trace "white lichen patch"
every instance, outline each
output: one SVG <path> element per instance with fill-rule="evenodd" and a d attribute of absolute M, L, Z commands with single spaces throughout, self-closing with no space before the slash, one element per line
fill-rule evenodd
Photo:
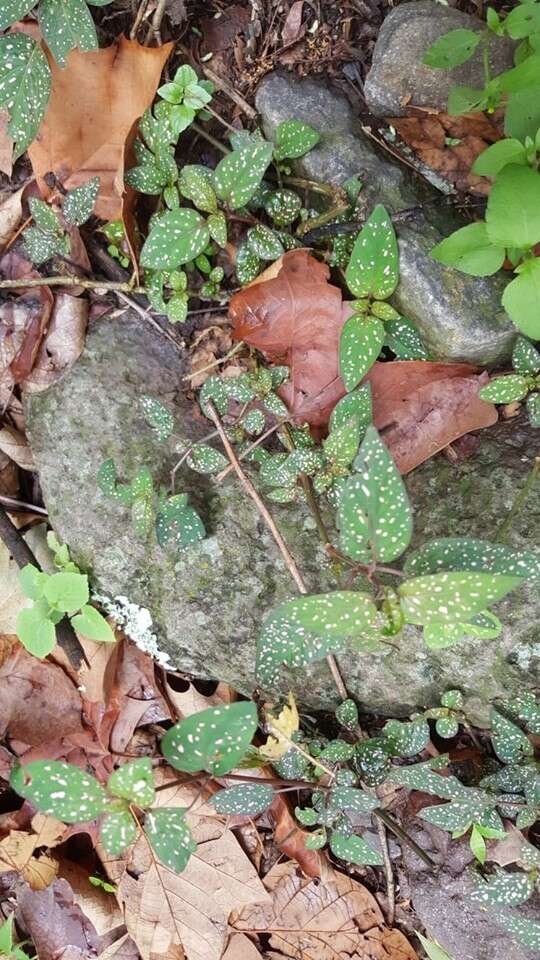
<path fill-rule="evenodd" d="M 152 629 L 153 621 L 149 610 L 134 603 L 124 596 L 118 596 L 113 599 L 101 594 L 93 594 L 93 599 L 102 606 L 107 613 L 114 618 L 123 631 L 140 649 L 149 654 L 161 666 L 167 669 L 173 669 L 174 667 L 168 654 L 159 648 L 157 637 Z"/>

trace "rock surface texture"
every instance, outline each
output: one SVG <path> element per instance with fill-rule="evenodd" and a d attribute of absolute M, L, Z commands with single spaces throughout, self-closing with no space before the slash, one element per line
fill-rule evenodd
<path fill-rule="evenodd" d="M 84 353 L 70 373 L 48 391 L 27 398 L 28 432 L 51 522 L 61 539 L 69 543 L 76 561 L 90 573 L 96 590 L 111 597 L 121 595 L 151 611 L 159 644 L 176 667 L 198 676 L 219 678 L 248 693 L 254 686 L 254 645 L 265 614 L 296 591 L 256 510 L 232 476 L 220 485 L 187 469 L 181 471 L 178 487 L 189 493 L 204 519 L 209 537 L 177 557 L 139 539 L 132 530 L 129 510 L 99 493 L 95 476 L 102 461 L 113 456 L 121 476 L 127 480 L 138 467 L 148 463 L 156 479 L 165 482 L 178 455 L 173 446 L 159 444 L 141 416 L 139 398 L 146 393 L 163 400 L 176 417 L 175 443 L 181 445 L 208 432 L 208 422 L 198 418 L 193 404 L 181 395 L 183 360 L 169 341 L 161 338 L 137 316 L 127 314 L 119 319 L 102 319 L 90 329 Z M 505 629 L 498 641 L 470 641 L 440 652 L 427 652 L 418 630 L 410 629 L 384 653 L 339 656 L 349 693 L 373 710 L 399 717 L 421 706 L 435 705 L 443 690 L 458 686 L 466 695 L 468 707 L 481 722 L 486 718 L 487 700 L 537 687 L 540 658 L 540 600 L 537 587 L 525 585 L 498 606 Z M 439 457 L 415 471 L 406 479 L 416 514 L 416 543 L 429 537 L 459 534 L 490 537 L 495 531 L 528 472 L 537 446 L 527 428 L 511 422 L 483 433 L 479 455 L 458 467 Z M 333 588 L 332 579 L 317 542 L 313 521 L 302 505 L 274 506 L 275 515 L 312 592 Z M 293 678 L 292 686 L 304 706 L 329 707 L 337 700 L 324 662 Z M 540 485 L 513 526 L 513 543 L 534 549 L 540 527 Z"/>
<path fill-rule="evenodd" d="M 431 0 L 415 2 L 402 3 L 390 12 L 384 21 L 373 51 L 372 64 L 364 86 L 364 95 L 370 111 L 376 116 L 395 117 L 406 115 L 409 105 L 430 107 L 442 111 L 446 110 L 450 88 L 455 85 L 464 85 L 477 88 L 484 86 L 485 78 L 482 50 L 477 49 L 469 61 L 451 70 L 432 69 L 422 63 L 428 47 L 449 31 L 463 28 L 479 32 L 485 29 L 485 24 L 475 17 Z M 513 66 L 512 56 L 514 44 L 506 38 L 499 38 L 490 32 L 489 58 L 491 75 L 495 76 Z"/>
<path fill-rule="evenodd" d="M 400 282 L 392 302 L 397 309 L 415 323 L 434 359 L 452 361 L 466 361 L 488 366 L 500 364 L 509 358 L 515 338 L 515 331 L 503 310 L 500 301 L 506 280 L 498 277 L 481 279 L 471 277 L 435 262 L 429 253 L 433 246 L 464 223 L 445 204 L 443 197 L 406 168 L 382 155 L 355 122 L 352 110 L 345 98 L 317 81 L 275 73 L 264 78 L 257 91 L 256 104 L 261 115 L 266 136 L 272 138 L 279 123 L 294 117 L 310 124 L 321 133 L 321 142 L 297 163 L 298 171 L 309 178 L 339 184 L 357 174 L 364 185 L 360 195 L 366 217 L 377 203 L 382 203 L 393 214 L 414 208 L 414 215 L 396 224 L 400 251 Z"/>

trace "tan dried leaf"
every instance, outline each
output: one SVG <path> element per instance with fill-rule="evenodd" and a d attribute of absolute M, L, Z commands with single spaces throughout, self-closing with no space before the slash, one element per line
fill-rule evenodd
<path fill-rule="evenodd" d="M 237 933 L 232 935 L 221 960 L 262 960 L 262 955 L 253 942 L 244 934 Z"/>
<path fill-rule="evenodd" d="M 39 845 L 38 838 L 35 834 L 19 831 L 11 831 L 9 835 L 0 842 L 0 872 L 10 870 L 17 870 L 33 890 L 42 890 L 49 886 L 53 881 L 58 869 L 58 862 L 45 854 L 38 857 L 34 856 L 34 852 Z"/>
<path fill-rule="evenodd" d="M 283 707 L 279 714 L 275 716 L 270 712 L 265 713 L 268 727 L 272 730 L 274 735 L 270 735 L 267 740 L 260 748 L 265 759 L 274 760 L 281 758 L 290 748 L 290 740 L 292 736 L 299 728 L 299 717 L 293 693 L 288 694 L 288 704 Z M 284 733 L 284 737 L 279 736 Z"/>
<path fill-rule="evenodd" d="M 47 332 L 42 342 L 31 375 L 25 379 L 24 388 L 30 393 L 36 393 L 46 389 L 70 368 L 82 353 L 84 347 L 89 306 L 88 300 L 61 292 L 56 295 L 52 314 Z"/>
<path fill-rule="evenodd" d="M 35 469 L 31 451 L 24 435 L 10 426 L 6 425 L 0 429 L 0 450 L 2 451 L 21 468 L 28 471 L 32 471 Z"/>
<path fill-rule="evenodd" d="M 0 736 L 9 733 L 10 737 L 33 746 L 56 741 L 59 736 L 67 736 L 82 732 L 82 707 L 80 695 L 75 686 L 60 667 L 46 661 L 41 661 L 27 653 L 22 646 L 18 645 L 0 668 Z M 61 718 L 58 712 L 61 704 Z"/>
<path fill-rule="evenodd" d="M 22 195 L 25 187 L 21 187 L 17 192 L 6 194 L 2 194 L 0 201 L 0 247 L 4 247 L 12 237 L 22 218 Z"/>

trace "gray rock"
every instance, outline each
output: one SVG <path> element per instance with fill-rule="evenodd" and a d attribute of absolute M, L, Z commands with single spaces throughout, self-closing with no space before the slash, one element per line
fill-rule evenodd
<path fill-rule="evenodd" d="M 27 397 L 28 433 L 51 521 L 60 538 L 69 544 L 78 563 L 91 574 L 95 589 L 111 597 L 121 595 L 151 611 L 160 647 L 178 668 L 200 677 L 211 677 L 227 681 L 246 694 L 254 688 L 254 648 L 264 615 L 296 592 L 266 529 L 234 477 L 219 485 L 186 469 L 181 474 L 179 489 L 186 489 L 205 521 L 209 537 L 177 557 L 138 539 L 132 531 L 128 509 L 100 494 L 94 478 L 103 459 L 113 457 L 126 480 L 141 464 L 149 464 L 156 479 L 166 483 L 177 455 L 172 446 L 159 444 L 140 414 L 139 397 L 146 393 L 165 401 L 176 417 L 176 442 L 182 445 L 207 433 L 208 422 L 198 418 L 193 404 L 181 395 L 183 364 L 174 347 L 133 315 L 101 320 L 90 329 L 84 353 L 70 373 L 46 392 Z M 499 606 L 505 627 L 502 638 L 488 643 L 472 641 L 438 652 L 427 652 L 418 631 L 410 628 L 385 652 L 362 656 L 344 653 L 339 658 L 348 690 L 371 710 L 401 717 L 420 707 L 436 705 L 443 690 L 458 686 L 464 690 L 468 707 L 481 723 L 486 719 L 489 699 L 537 687 L 540 658 L 540 598 L 536 587 L 523 586 Z M 530 433 L 513 422 L 484 433 L 479 456 L 456 468 L 440 457 L 414 471 L 407 481 L 416 513 L 416 540 L 459 533 L 487 537 L 493 534 L 526 476 L 538 447 Z M 274 515 L 313 593 L 336 586 L 317 541 L 313 521 L 302 505 L 274 506 Z M 324 662 L 292 678 L 291 685 L 303 705 L 318 708 L 335 704 L 337 698 Z M 539 541 L 540 493 L 539 484 L 514 526 L 514 543 L 532 547 Z"/>
<path fill-rule="evenodd" d="M 257 90 L 256 105 L 261 114 L 266 135 L 272 138 L 279 123 L 293 117 L 309 123 L 321 133 L 321 142 L 297 163 L 298 172 L 309 178 L 339 184 L 358 174 L 364 185 L 360 196 L 363 201 L 363 212 L 368 215 L 376 203 L 383 203 L 392 214 L 415 208 L 414 217 L 396 225 L 400 250 L 400 283 L 392 301 L 396 308 L 415 323 L 434 359 L 469 362 L 487 366 L 501 364 L 509 358 L 515 338 L 515 330 L 503 310 L 500 302 L 505 280 L 501 277 L 477 279 L 438 264 L 430 255 L 433 245 L 465 223 L 447 207 L 444 199 L 404 165 L 389 160 L 356 125 L 352 111 L 344 97 L 319 82 L 276 73 L 266 76 Z"/>
<path fill-rule="evenodd" d="M 446 110 L 449 91 L 452 86 L 459 85 L 481 88 L 485 82 L 482 50 L 477 49 L 469 61 L 450 70 L 434 69 L 423 64 L 424 55 L 431 44 L 449 31 L 462 28 L 480 32 L 486 25 L 477 18 L 432 0 L 420 0 L 401 4 L 390 12 L 384 21 L 373 50 L 372 65 L 365 82 L 364 93 L 367 105 L 374 115 L 384 117 L 406 116 L 408 105 L 426 106 L 441 110 Z M 505 38 L 500 38 L 490 33 L 489 58 L 492 77 L 513 66 L 513 43 Z"/>
<path fill-rule="evenodd" d="M 411 898 L 416 916 L 425 927 L 430 938 L 434 939 L 456 960 L 536 960 L 538 953 L 517 942 L 496 921 L 496 911 L 485 911 L 469 901 L 475 886 L 470 868 L 474 860 L 468 845 L 464 842 L 448 841 L 449 835 L 434 827 L 428 830 L 414 824 L 407 826 L 407 831 L 438 865 L 438 869 L 429 868 L 407 847 L 403 847 L 405 871 L 400 878 L 400 893 L 403 898 Z M 521 907 L 511 909 L 521 916 L 533 920 L 537 920 L 540 898 L 537 894 Z"/>

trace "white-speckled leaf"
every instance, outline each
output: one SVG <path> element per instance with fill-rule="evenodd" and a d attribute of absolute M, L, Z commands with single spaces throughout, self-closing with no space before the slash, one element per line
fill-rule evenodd
<path fill-rule="evenodd" d="M 188 772 L 196 772 L 205 770 L 217 776 L 223 775 L 229 772 L 242 760 L 250 744 L 257 726 L 257 709 L 253 702 L 236 702 L 225 706 L 208 709 L 189 717 L 172 727 L 161 741 L 161 751 L 170 764 L 177 769 Z"/>
<path fill-rule="evenodd" d="M 330 847 L 334 855 L 348 862 L 360 865 L 381 865 L 383 862 L 381 853 L 375 850 L 360 837 L 354 834 L 350 835 L 337 831 L 333 831 L 330 840 Z"/>
<path fill-rule="evenodd" d="M 97 197 L 99 188 L 100 180 L 99 176 L 95 176 L 80 186 L 68 192 L 64 200 L 63 207 L 63 214 L 65 219 L 69 224 L 76 225 L 84 224 L 88 220 L 92 213 Z"/>
<path fill-rule="evenodd" d="M 354 746 L 346 741 L 337 739 L 328 743 L 320 753 L 320 757 L 324 762 L 333 763 L 338 763 L 345 762 L 351 759 L 354 754 Z"/>
<path fill-rule="evenodd" d="M 404 360 L 429 360 L 429 354 L 422 340 L 418 331 L 412 322 L 402 316 L 397 318 L 389 320 L 385 325 L 385 345 L 396 355 L 397 359 Z"/>
<path fill-rule="evenodd" d="M 0 11 L 0 31 L 6 30 L 12 24 L 23 19 L 26 14 L 35 6 L 36 0 L 2 0 L 2 5 Z"/>
<path fill-rule="evenodd" d="M 197 845 L 190 833 L 189 827 L 185 819 L 185 808 L 158 808 L 148 813 L 145 820 L 144 831 L 158 860 L 165 866 L 180 874 L 185 869 L 192 853 L 196 851 Z"/>
<path fill-rule="evenodd" d="M 248 248 L 253 255 L 259 259 L 272 261 L 277 259 L 284 253 L 284 249 L 280 240 L 276 232 L 269 227 L 263 224 L 259 224 L 248 231 L 247 236 L 247 244 Z"/>
<path fill-rule="evenodd" d="M 385 208 L 379 204 L 375 208 L 356 239 L 345 275 L 348 288 L 355 297 L 373 297 L 379 300 L 385 300 L 395 291 L 399 278 L 399 259 L 396 235 L 390 218 Z"/>
<path fill-rule="evenodd" d="M 451 833 L 465 831 L 472 823 L 478 819 L 483 810 L 483 806 L 479 805 L 472 800 L 464 799 L 427 807 L 420 811 L 419 816 L 424 820 L 438 827 Z"/>
<path fill-rule="evenodd" d="M 540 427 L 540 393 L 536 392 L 528 396 L 526 404 L 527 411 L 531 425 L 535 427 Z"/>
<path fill-rule="evenodd" d="M 523 731 L 514 723 L 497 710 L 492 707 L 491 718 L 492 746 L 499 759 L 506 764 L 520 763 L 534 754 L 532 743 Z"/>
<path fill-rule="evenodd" d="M 44 115 L 51 88 L 51 74 L 47 60 L 39 44 L 23 33 L 11 33 L 0 39 L 0 107 L 6 108 L 10 115 L 7 132 L 15 142 L 15 158 L 20 157 L 35 138 Z"/>
<path fill-rule="evenodd" d="M 445 717 L 436 720 L 435 726 L 437 734 L 444 739 L 449 739 L 455 737 L 459 731 L 459 723 L 455 718 Z"/>
<path fill-rule="evenodd" d="M 30 227 L 23 232 L 23 240 L 25 252 L 31 261 L 36 265 L 40 265 L 53 257 L 57 255 L 68 255 L 70 251 L 69 237 L 57 234 L 59 233 L 46 232 L 37 227 Z"/>
<path fill-rule="evenodd" d="M 472 572 L 449 572 L 419 577 L 401 584 L 398 589 L 402 611 L 407 623 L 425 624 L 435 621 L 462 623 L 469 617 L 483 611 L 485 607 L 499 600 L 522 582 L 520 578 L 496 574 Z"/>
<path fill-rule="evenodd" d="M 140 400 L 144 418 L 150 426 L 154 429 L 158 440 L 164 441 L 170 437 L 174 427 L 174 420 L 172 415 L 168 409 L 159 401 L 149 396 L 143 396 Z"/>
<path fill-rule="evenodd" d="M 191 261 L 201 253 L 208 244 L 210 236 L 206 221 L 194 209 L 182 208 L 166 212 L 152 228 L 142 248 L 140 260 L 142 266 L 154 269 L 173 269 L 182 264 Z"/>
<path fill-rule="evenodd" d="M 138 831 L 137 825 L 132 815 L 129 810 L 123 809 L 106 814 L 100 826 L 100 840 L 106 852 L 112 857 L 116 857 L 122 854 L 135 841 Z"/>
<path fill-rule="evenodd" d="M 107 784 L 108 791 L 117 797 L 125 799 L 143 808 L 149 806 L 154 802 L 155 794 L 155 789 L 152 763 L 149 757 L 141 757 L 124 765 L 111 774 Z"/>
<path fill-rule="evenodd" d="M 441 538 L 427 543 L 409 555 L 404 563 L 404 571 L 409 575 L 417 576 L 446 571 L 466 571 L 499 573 L 540 582 L 540 552 L 517 550 L 502 544 L 471 538 Z"/>
<path fill-rule="evenodd" d="M 359 720 L 357 707 L 355 703 L 351 698 L 344 701 L 337 707 L 335 712 L 336 718 L 339 724 L 349 731 L 353 731 L 358 724 Z"/>
<path fill-rule="evenodd" d="M 535 950 L 540 950 L 540 924 L 525 917 L 501 911 L 497 915 L 497 922 L 507 930 L 515 940 Z"/>
<path fill-rule="evenodd" d="M 388 562 L 401 555 L 409 544 L 412 533 L 412 514 L 405 486 L 390 454 L 374 427 L 368 426 L 354 465 L 355 474 L 346 481 L 340 496 L 338 516 L 341 549 L 351 558 L 361 563 L 369 563 L 375 558 L 380 562 Z"/>
<path fill-rule="evenodd" d="M 433 761 L 428 761 L 408 766 L 391 766 L 387 776 L 390 781 L 411 790 L 422 791 L 449 800 L 463 800 L 468 794 L 467 788 L 453 776 L 441 776 L 432 769 Z M 448 761 L 448 757 L 443 756 L 437 759 L 445 765 Z"/>
<path fill-rule="evenodd" d="M 276 129 L 276 142 L 274 153 L 276 160 L 281 161 L 285 159 L 295 159 L 305 155 L 319 142 L 320 135 L 313 127 L 299 120 L 292 119 L 281 122 Z"/>
<path fill-rule="evenodd" d="M 257 189 L 272 158 L 273 145 L 263 140 L 254 144 L 248 145 L 225 156 L 218 164 L 214 172 L 214 186 L 217 196 L 233 210 L 246 205 Z"/>
<path fill-rule="evenodd" d="M 421 718 L 410 722 L 403 722 L 396 720 L 388 720 L 381 733 L 385 739 L 389 753 L 393 756 L 397 756 L 407 758 L 419 753 L 426 747 L 430 739 L 430 732 L 428 722 Z"/>
<path fill-rule="evenodd" d="M 185 165 L 180 172 L 179 181 L 179 187 L 183 196 L 192 201 L 195 206 L 200 210 L 211 214 L 215 214 L 217 210 L 217 200 L 216 195 L 211 183 L 211 175 L 203 168 L 198 165 Z"/>
<path fill-rule="evenodd" d="M 220 246 L 224 247 L 227 242 L 227 223 L 225 215 L 222 211 L 218 211 L 209 215 L 207 222 L 208 227 L 211 238 Z"/>
<path fill-rule="evenodd" d="M 471 897 L 473 903 L 485 905 L 517 906 L 525 902 L 532 896 L 535 886 L 535 879 L 533 875 L 523 872 L 509 872 L 497 867 L 495 875 L 485 880 L 478 877 L 476 889 L 472 892 Z"/>
<path fill-rule="evenodd" d="M 360 382 L 378 357 L 384 343 L 385 333 L 383 322 L 376 317 L 357 314 L 353 314 L 345 323 L 342 329 L 339 345 L 339 363 L 340 375 L 347 390 L 352 391 Z"/>
<path fill-rule="evenodd" d="M 504 375 L 493 380 L 488 384 L 480 389 L 479 394 L 480 398 L 488 402 L 506 404 L 522 399 L 528 394 L 528 385 L 525 377 L 517 374 Z"/>
<path fill-rule="evenodd" d="M 56 213 L 51 206 L 42 200 L 36 197 L 32 197 L 29 201 L 29 209 L 36 226 L 40 228 L 43 232 L 61 235 L 63 231 L 60 222 Z"/>
<path fill-rule="evenodd" d="M 347 786 L 339 786 L 334 788 L 329 792 L 328 803 L 329 812 L 352 811 L 356 813 L 371 813 L 380 803 L 376 795 L 371 795 L 362 790 Z"/>
<path fill-rule="evenodd" d="M 242 814 L 248 816 L 253 816 L 259 814 L 273 802 L 274 792 L 272 788 L 264 784 L 246 783 L 236 785 L 220 791 L 211 797 L 211 802 L 218 813 L 226 815 Z"/>
<path fill-rule="evenodd" d="M 98 48 L 98 42 L 96 30 L 93 20 L 85 0 L 40 0 L 38 11 L 38 19 L 42 34 L 55 59 L 60 66 L 65 66 L 66 58 L 72 49 L 77 48 L 84 52 L 92 51 Z"/>
<path fill-rule="evenodd" d="M 261 269 L 261 261 L 250 249 L 245 241 L 238 246 L 235 265 L 236 274 L 238 281 L 241 285 L 245 285 L 249 283 L 257 277 Z"/>
<path fill-rule="evenodd" d="M 207 444 L 203 443 L 198 443 L 192 449 L 187 459 L 187 463 L 190 468 L 199 473 L 208 474 L 222 470 L 227 466 L 229 462 L 225 456 L 219 451 Z"/>
<path fill-rule="evenodd" d="M 369 384 L 363 384 L 353 391 L 349 393 L 339 401 L 333 410 L 330 417 L 329 426 L 330 432 L 343 424 L 349 421 L 352 416 L 357 418 L 361 435 L 372 422 L 372 411 L 371 388 Z"/>
<path fill-rule="evenodd" d="M 537 374 L 540 370 L 540 352 L 526 338 L 519 336 L 516 341 L 512 355 L 512 365 L 516 373 L 524 375 L 531 374 Z"/>
<path fill-rule="evenodd" d="M 156 534 L 159 545 L 163 547 L 167 544 L 174 544 L 180 549 L 184 549 L 205 537 L 206 533 L 203 523 L 195 509 L 185 503 L 185 498 L 183 494 L 170 496 L 157 514 L 156 523 Z"/>
<path fill-rule="evenodd" d="M 68 823 L 84 822 L 92 820 L 104 812 L 109 801 L 103 788 L 94 777 L 86 773 L 78 767 L 61 761 L 43 760 L 16 767 L 11 777 L 10 784 L 15 791 L 35 805 L 39 811 Z"/>

